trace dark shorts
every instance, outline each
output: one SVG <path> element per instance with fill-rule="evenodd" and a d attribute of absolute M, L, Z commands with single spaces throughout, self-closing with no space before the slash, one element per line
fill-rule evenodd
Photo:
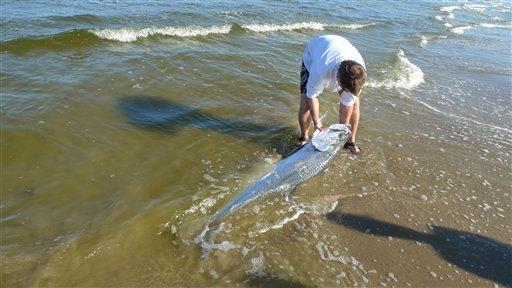
<path fill-rule="evenodd" d="M 302 64 L 300 75 L 300 93 L 305 95 L 307 91 L 307 89 L 306 89 L 309 76 L 309 72 L 304 65 L 303 61 Z"/>

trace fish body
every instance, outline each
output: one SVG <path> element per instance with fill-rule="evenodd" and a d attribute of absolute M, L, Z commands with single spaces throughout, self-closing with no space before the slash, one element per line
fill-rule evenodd
<path fill-rule="evenodd" d="M 348 138 L 350 134 L 350 130 L 348 126 L 343 124 L 333 124 L 323 132 L 315 133 L 310 141 L 297 151 L 279 162 L 272 171 L 264 176 L 259 180 L 248 187 L 235 199 L 229 204 L 215 214 L 211 219 L 211 224 L 218 224 L 225 217 L 235 210 L 260 197 L 273 193 L 290 190 L 299 184 L 315 176 L 327 168 Z"/>

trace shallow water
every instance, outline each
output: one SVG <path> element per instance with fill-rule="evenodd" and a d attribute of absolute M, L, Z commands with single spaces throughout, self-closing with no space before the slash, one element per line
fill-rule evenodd
<path fill-rule="evenodd" d="M 421 285 L 476 286 L 508 283 L 496 274 L 482 273 L 453 259 L 465 259 L 464 250 L 454 256 L 420 254 L 413 245 L 403 256 L 423 255 L 428 268 L 437 260 L 460 268 L 469 274 L 439 279 L 443 269 L 427 272 L 424 279 L 414 270 L 387 271 L 378 267 L 392 266 L 395 260 L 387 258 L 382 265 L 374 238 L 359 239 L 357 229 L 344 229 L 335 215 L 346 215 L 352 207 L 359 207 L 358 214 L 378 213 L 384 220 L 419 231 L 435 233 L 434 226 L 477 234 L 504 244 L 505 255 L 510 247 L 511 107 L 511 9 L 509 1 L 473 4 L 455 2 L 387 3 L 290 2 L 244 1 L 222 2 L 96 1 L 56 3 L 45 1 L 3 1 L 1 18 L 2 144 L 2 285 L 9 286 L 287 286 L 380 285 Z M 229 217 L 213 243 L 202 243 L 195 238 L 203 231 L 205 220 L 266 172 L 295 145 L 297 132 L 298 77 L 303 46 L 313 36 L 332 33 L 346 36 L 360 51 L 367 63 L 369 80 L 362 93 L 362 115 L 359 138 L 364 154 L 358 158 L 342 153 L 328 171 L 299 186 L 293 193 L 294 202 L 284 195 L 262 198 Z M 328 92 L 320 97 L 324 124 L 336 122 L 338 97 Z M 442 252 L 444 246 L 415 237 Z M 206 260 L 202 254 L 204 245 L 213 250 Z M 357 254 L 367 246 L 367 253 Z"/>

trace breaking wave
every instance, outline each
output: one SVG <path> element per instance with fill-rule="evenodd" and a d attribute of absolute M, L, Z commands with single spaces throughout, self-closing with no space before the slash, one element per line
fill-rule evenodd
<path fill-rule="evenodd" d="M 478 4 L 464 4 L 463 7 L 464 8 L 468 10 L 477 11 L 475 12 L 483 13 L 486 9 L 489 6 Z"/>
<path fill-rule="evenodd" d="M 506 24 L 501 24 L 483 23 L 479 23 L 481 24 L 473 25 L 467 25 L 454 27 L 450 29 L 451 32 L 457 34 L 462 34 L 467 30 L 474 29 L 479 27 L 492 29 L 493 28 L 510 28 L 512 27 L 512 23 Z"/>
<path fill-rule="evenodd" d="M 445 35 L 421 35 L 421 37 L 420 46 L 423 47 L 429 42 L 441 39 L 445 39 L 448 37 Z"/>
<path fill-rule="evenodd" d="M 376 25 L 372 21 L 371 23 L 349 24 L 326 24 L 314 22 L 301 22 L 303 23 L 283 24 L 265 24 L 261 25 L 259 24 L 255 24 L 241 25 L 242 28 L 256 32 L 265 32 L 284 31 L 288 31 L 305 29 L 322 30 L 328 27 L 333 27 L 347 29 L 358 29 L 370 27 Z"/>
<path fill-rule="evenodd" d="M 467 30 L 474 28 L 475 27 L 470 25 L 466 25 L 464 26 L 460 26 L 451 28 L 450 31 L 453 33 L 458 34 L 462 34 Z"/>
<path fill-rule="evenodd" d="M 133 42 L 140 38 L 146 38 L 150 36 L 157 35 L 166 36 L 187 37 L 206 36 L 210 34 L 228 34 L 231 30 L 231 26 L 227 25 L 222 26 L 200 27 L 176 27 L 154 28 L 132 29 L 111 29 L 89 30 L 89 32 L 103 39 L 125 42 Z"/>
<path fill-rule="evenodd" d="M 455 10 L 461 9 L 461 7 L 457 6 L 445 6 L 440 8 L 440 11 L 447 13 L 451 13 Z"/>
<path fill-rule="evenodd" d="M 451 19 L 455 18 L 454 17 L 453 11 L 456 10 L 461 9 L 460 7 L 456 6 L 445 6 L 440 8 L 440 11 L 446 14 L 446 18 Z"/>
<path fill-rule="evenodd" d="M 105 40 L 128 43 L 151 37 L 198 37 L 219 34 L 227 34 L 235 32 L 254 32 L 259 33 L 283 31 L 290 31 L 310 29 L 315 30 L 322 30 L 329 27 L 333 28 L 348 29 L 360 29 L 370 27 L 376 25 L 375 23 L 360 23 L 330 24 L 314 22 L 298 22 L 300 23 L 278 24 L 238 24 L 211 26 L 204 27 L 194 26 L 174 27 L 172 26 L 159 28 L 155 27 L 142 28 L 138 29 L 133 28 L 111 29 L 72 30 L 50 36 L 21 38 L 2 42 L 2 52 L 9 52 L 15 54 L 21 54 L 35 50 L 60 50 L 83 47 L 90 47 L 101 43 Z M 83 21 L 93 21 L 90 15 L 80 15 L 76 17 L 87 18 Z"/>
<path fill-rule="evenodd" d="M 424 74 L 422 70 L 417 66 L 409 61 L 402 49 L 397 53 L 395 62 L 388 68 L 383 68 L 382 73 L 383 79 L 379 81 L 371 79 L 367 82 L 366 86 L 376 88 L 380 88 L 393 89 L 391 88 L 405 89 L 409 90 L 414 88 L 424 82 Z"/>
<path fill-rule="evenodd" d="M 154 28 L 132 29 L 116 29 L 88 30 L 93 34 L 103 39 L 114 40 L 124 42 L 130 42 L 138 40 L 140 38 L 145 38 L 154 35 L 185 37 L 205 36 L 211 34 L 227 34 L 238 28 L 245 30 L 256 32 L 265 32 L 288 31 L 308 29 L 317 30 L 322 30 L 328 27 L 333 27 L 349 29 L 357 29 L 369 27 L 375 25 L 375 23 L 349 24 L 328 24 L 313 22 L 299 22 L 301 23 L 281 24 L 236 24 L 219 26 L 201 27 L 176 27 Z"/>

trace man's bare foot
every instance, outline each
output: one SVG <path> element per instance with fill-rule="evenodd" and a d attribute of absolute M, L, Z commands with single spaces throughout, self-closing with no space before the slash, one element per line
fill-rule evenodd
<path fill-rule="evenodd" d="M 309 138 L 310 137 L 300 137 L 299 140 L 298 146 L 302 146 L 306 144 L 308 142 Z"/>
<path fill-rule="evenodd" d="M 354 155 L 359 155 L 361 153 L 361 149 L 357 146 L 355 142 L 346 142 L 344 146 L 344 148 L 348 150 Z"/>

